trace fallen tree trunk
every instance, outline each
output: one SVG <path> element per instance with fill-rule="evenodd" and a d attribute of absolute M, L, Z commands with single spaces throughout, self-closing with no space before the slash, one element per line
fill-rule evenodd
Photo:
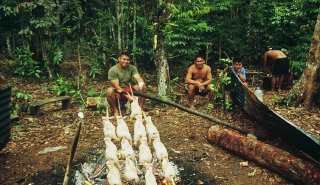
<path fill-rule="evenodd" d="M 256 140 L 247 137 L 234 131 L 229 130 L 217 125 L 210 127 L 208 134 L 208 139 L 212 142 L 247 159 L 248 159 L 257 163 L 296 182 L 310 185 L 311 184 L 319 184 L 320 180 L 320 169 L 319 165 L 301 159 L 285 151 L 279 149 L 275 147 Z"/>
<path fill-rule="evenodd" d="M 145 94 L 139 92 L 133 91 L 133 94 L 137 96 L 139 96 L 156 101 L 169 105 L 173 106 L 183 111 L 199 116 L 215 123 L 229 128 L 237 131 L 244 134 L 249 134 L 248 132 L 240 128 L 230 124 L 231 123 L 224 122 L 208 115 L 185 107 L 179 104 L 172 102 L 166 101 L 160 98 L 153 96 L 152 96 Z M 123 94 L 127 94 L 127 92 L 121 92 L 115 91 L 118 93 Z"/>

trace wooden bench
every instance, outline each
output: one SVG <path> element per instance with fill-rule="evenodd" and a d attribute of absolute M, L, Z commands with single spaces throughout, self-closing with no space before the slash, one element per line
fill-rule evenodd
<path fill-rule="evenodd" d="M 71 97 L 69 96 L 61 96 L 59 97 L 55 97 L 47 99 L 41 100 L 39 100 L 35 102 L 30 105 L 30 114 L 33 115 L 37 115 L 41 106 L 43 106 L 43 105 L 55 102 L 57 102 L 61 101 L 62 103 L 62 109 L 66 109 L 69 108 L 71 101 Z"/>

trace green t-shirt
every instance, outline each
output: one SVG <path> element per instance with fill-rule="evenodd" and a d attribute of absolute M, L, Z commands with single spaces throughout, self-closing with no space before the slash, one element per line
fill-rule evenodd
<path fill-rule="evenodd" d="M 137 68 L 133 65 L 130 64 L 127 68 L 123 69 L 120 68 L 118 64 L 116 64 L 116 65 L 110 68 L 108 72 L 108 80 L 119 80 L 120 87 L 128 87 L 130 82 L 132 85 L 133 83 L 133 76 L 136 74 L 138 74 L 138 72 Z"/>

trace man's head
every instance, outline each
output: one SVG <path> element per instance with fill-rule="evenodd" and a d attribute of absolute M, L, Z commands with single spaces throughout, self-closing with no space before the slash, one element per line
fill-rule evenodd
<path fill-rule="evenodd" d="M 205 61 L 203 57 L 199 55 L 195 57 L 194 62 L 195 65 L 197 69 L 202 69 L 204 65 Z"/>
<path fill-rule="evenodd" d="M 124 52 L 120 53 L 120 54 L 118 58 L 118 62 L 121 68 L 123 68 L 123 69 L 129 66 L 130 62 L 130 57 L 129 53 L 125 52 Z"/>
<path fill-rule="evenodd" d="M 243 62 L 241 58 L 236 57 L 234 58 L 233 59 L 233 66 L 235 70 L 236 71 L 240 71 L 242 67 Z"/>

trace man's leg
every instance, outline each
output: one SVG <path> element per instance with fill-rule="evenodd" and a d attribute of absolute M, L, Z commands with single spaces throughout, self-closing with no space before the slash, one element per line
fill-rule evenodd
<path fill-rule="evenodd" d="M 146 94 L 147 93 L 147 89 L 145 85 L 141 88 L 143 89 L 140 89 L 138 85 L 135 85 L 132 87 L 135 91 Z M 143 111 L 145 100 L 145 98 L 140 96 L 138 98 L 139 105 Z"/>
<path fill-rule="evenodd" d="M 119 112 L 117 104 L 117 93 L 114 92 L 113 88 L 109 87 L 108 89 L 107 87 L 106 94 L 108 102 L 112 109 L 114 113 L 114 116 L 119 116 Z"/>
<path fill-rule="evenodd" d="M 195 94 L 194 89 L 195 91 L 195 86 L 193 85 L 188 85 L 188 92 L 189 106 L 190 109 L 195 109 L 194 104 L 194 98 Z"/>
<path fill-rule="evenodd" d="M 271 90 L 273 93 L 275 90 L 276 83 L 277 79 L 277 76 L 273 74 L 272 76 L 271 87 L 272 87 Z"/>
<path fill-rule="evenodd" d="M 281 91 L 281 87 L 283 82 L 284 76 L 284 74 L 283 74 L 281 75 L 280 75 L 278 87 L 278 91 Z"/>
<path fill-rule="evenodd" d="M 210 88 L 212 84 L 210 84 L 207 86 L 206 87 L 204 91 L 204 93 L 208 94 L 209 102 L 210 104 L 212 102 L 213 94 L 213 93 Z"/>

